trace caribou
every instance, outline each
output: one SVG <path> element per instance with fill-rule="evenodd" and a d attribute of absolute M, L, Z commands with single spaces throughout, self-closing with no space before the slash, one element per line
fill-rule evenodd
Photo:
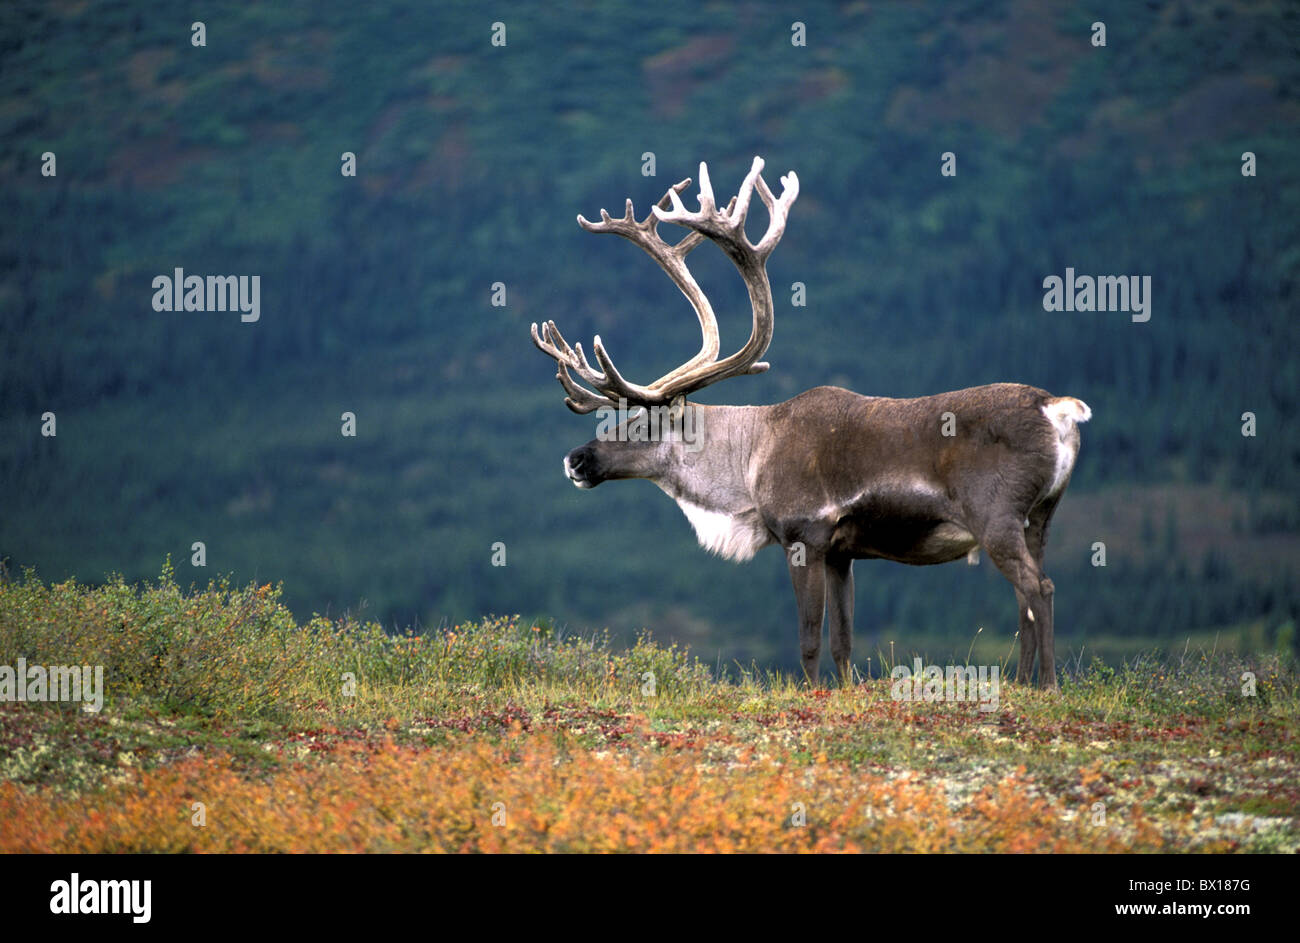
<path fill-rule="evenodd" d="M 756 157 L 736 196 L 719 209 L 704 162 L 699 169 L 699 210 L 689 211 L 680 199 L 691 178 L 673 185 L 641 221 L 628 198 L 622 219 L 602 209 L 599 223 L 576 217 L 585 231 L 623 236 L 649 255 L 685 295 L 699 320 L 704 341 L 697 355 L 646 386 L 630 382 L 617 370 L 599 336 L 593 338 L 593 366 L 578 343 L 570 347 L 552 320 L 530 328 L 534 344 L 556 362 L 566 405 L 578 414 L 640 407 L 663 415 L 654 436 L 602 435 L 566 454 L 563 472 L 577 488 L 590 489 L 607 480 L 648 478 L 678 503 L 705 549 L 731 560 L 746 561 L 768 544 L 784 548 L 796 599 L 800 655 L 807 682 L 817 684 L 824 622 L 828 612 L 830 651 L 841 684 L 850 684 L 854 595 L 853 560 L 884 559 L 914 566 L 977 558 L 981 548 L 1014 589 L 1019 611 L 1018 682 L 1030 683 L 1036 663 L 1039 688 L 1057 689 L 1052 583 L 1042 570 L 1048 525 L 1069 481 L 1080 447 L 1079 425 L 1092 416 L 1085 402 L 1019 383 L 997 383 L 909 399 L 862 395 L 839 387 L 819 386 L 773 406 L 711 406 L 686 401 L 688 395 L 724 379 L 768 370 L 762 358 L 773 337 L 774 306 L 765 263 L 781 238 L 800 185 L 794 171 L 781 178 L 782 194 L 776 198 L 762 177 L 764 161 Z M 749 342 L 722 360 L 715 311 L 686 266 L 687 255 L 706 240 L 716 244 L 738 268 L 753 307 Z M 755 190 L 768 210 L 769 226 L 757 245 L 745 233 L 746 216 Z M 657 231 L 662 221 L 688 230 L 678 242 L 666 242 Z"/>

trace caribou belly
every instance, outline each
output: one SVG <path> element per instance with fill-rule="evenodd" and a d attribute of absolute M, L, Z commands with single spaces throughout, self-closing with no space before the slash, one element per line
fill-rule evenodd
<path fill-rule="evenodd" d="M 846 518 L 839 523 L 832 544 L 845 553 L 862 558 L 881 558 L 914 565 L 946 563 L 962 558 L 979 545 L 971 531 L 954 522 L 929 519 L 905 518 L 864 520 L 860 518 Z"/>

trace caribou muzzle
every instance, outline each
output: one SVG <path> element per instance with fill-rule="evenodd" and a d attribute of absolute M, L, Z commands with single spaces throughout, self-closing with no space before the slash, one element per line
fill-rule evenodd
<path fill-rule="evenodd" d="M 585 445 L 572 450 L 564 459 L 564 468 L 566 476 L 577 488 L 588 489 L 593 488 L 604 479 L 600 473 L 596 456 L 590 445 Z"/>

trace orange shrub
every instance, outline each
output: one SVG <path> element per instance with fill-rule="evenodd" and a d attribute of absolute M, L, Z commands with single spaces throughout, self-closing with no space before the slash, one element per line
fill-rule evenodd
<path fill-rule="evenodd" d="M 699 746 L 664 750 L 645 739 L 614 750 L 585 751 L 563 732 L 515 733 L 497 742 L 463 735 L 438 748 L 404 747 L 389 742 L 341 746 L 322 759 L 290 763 L 264 778 L 242 776 L 225 757 L 188 760 L 137 774 L 128 782 L 73 798 L 0 783 L 0 852 L 807 852 L 834 851 L 937 852 L 1043 852 L 1161 850 L 1160 834 L 1140 819 L 1097 828 L 1084 819 L 1067 821 L 1060 808 L 1031 795 L 1030 782 L 1016 774 L 951 810 L 942 789 L 909 776 L 892 777 L 818 759 L 806 764 L 784 756 L 756 757 L 751 750 L 733 763 L 707 759 Z M 206 808 L 206 826 L 191 825 L 196 801 Z M 807 824 L 791 823 L 799 803 Z"/>

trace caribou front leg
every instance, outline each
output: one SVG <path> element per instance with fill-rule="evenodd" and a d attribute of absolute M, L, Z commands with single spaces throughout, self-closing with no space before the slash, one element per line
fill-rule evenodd
<path fill-rule="evenodd" d="M 851 558 L 828 558 L 825 564 L 826 582 L 826 599 L 828 610 L 828 630 L 832 657 L 835 664 L 839 681 L 842 686 L 848 686 L 852 680 L 851 656 L 854 606 L 854 587 Z"/>
<path fill-rule="evenodd" d="M 804 554 L 793 554 L 787 547 L 787 558 L 798 610 L 800 651 L 804 673 L 809 684 L 815 686 L 818 681 L 822 631 L 826 597 L 826 569 L 823 559 L 809 555 L 805 560 Z"/>

